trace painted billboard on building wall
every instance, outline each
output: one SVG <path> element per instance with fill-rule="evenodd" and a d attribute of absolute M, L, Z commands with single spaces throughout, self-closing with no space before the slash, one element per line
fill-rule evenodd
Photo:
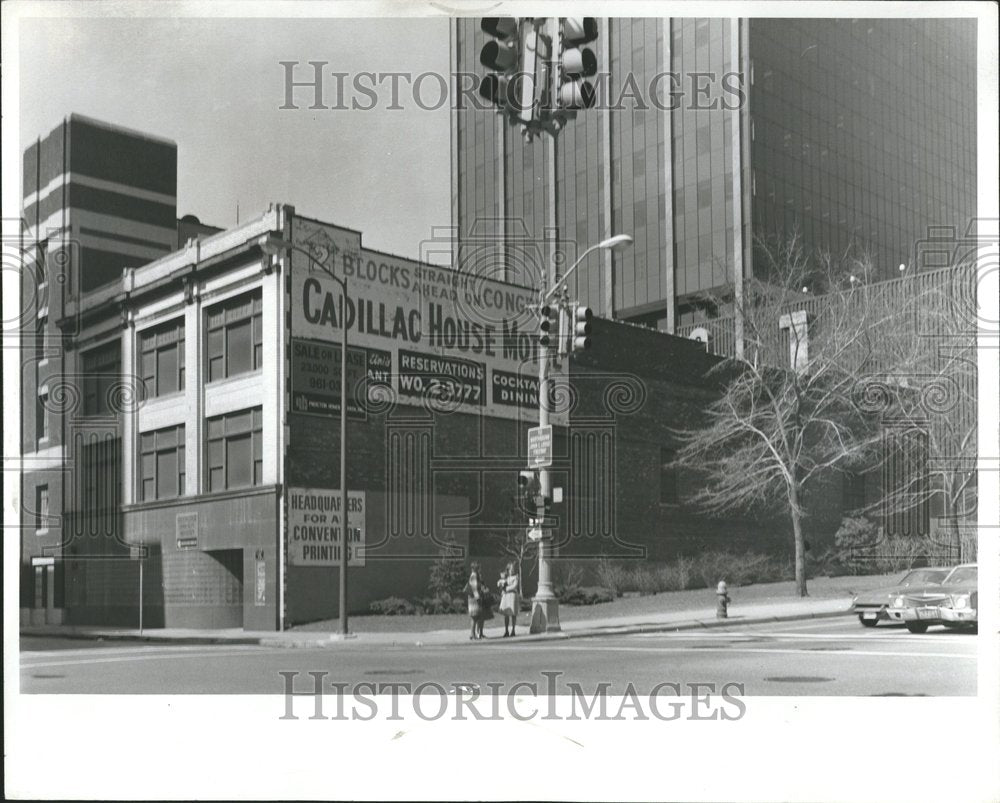
<path fill-rule="evenodd" d="M 292 487 L 288 489 L 287 508 L 288 528 L 288 553 L 289 563 L 294 566 L 340 566 L 343 542 L 342 529 L 341 494 L 340 490 Z M 348 566 L 364 566 L 367 523 L 366 508 L 366 495 L 364 491 L 348 491 Z"/>
<path fill-rule="evenodd" d="M 387 401 L 532 421 L 538 416 L 537 316 L 529 307 L 538 298 L 533 291 L 474 274 L 425 264 L 361 248 L 361 234 L 296 216 L 292 225 L 292 242 L 312 256 L 291 252 L 292 367 L 292 411 L 329 415 L 340 411 L 339 346 L 345 320 L 348 332 L 348 412 L 363 416 L 366 407 L 379 407 Z M 323 268 L 348 281 L 347 311 L 342 309 L 340 286 Z M 552 373 L 554 384 L 567 381 L 557 368 Z M 560 412 L 556 404 L 552 418 L 558 422 Z"/>

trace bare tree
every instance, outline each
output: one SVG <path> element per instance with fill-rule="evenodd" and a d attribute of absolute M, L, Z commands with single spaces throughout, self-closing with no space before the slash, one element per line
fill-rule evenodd
<path fill-rule="evenodd" d="M 523 569 L 526 563 L 530 571 L 533 565 L 532 557 L 535 553 L 536 543 L 528 538 L 526 524 L 520 512 L 516 508 L 512 508 L 502 515 L 497 528 L 492 530 L 488 534 L 488 538 L 499 547 L 505 557 L 517 565 L 519 576 L 522 580 L 522 593 L 525 576 Z"/>
<path fill-rule="evenodd" d="M 912 373 L 915 359 L 912 328 L 915 297 L 894 298 L 866 282 L 872 263 L 865 255 L 808 259 L 795 236 L 778 246 L 758 245 L 757 277 L 744 282 L 743 292 L 710 299 L 718 309 L 730 305 L 742 320 L 743 346 L 713 370 L 722 394 L 707 410 L 702 426 L 675 433 L 682 444 L 674 465 L 698 472 L 705 481 L 690 501 L 713 514 L 778 508 L 788 514 L 793 535 L 796 588 L 800 596 L 807 596 L 803 499 L 807 490 L 834 470 L 876 466 L 884 458 L 880 422 L 885 414 L 913 407 L 912 391 L 891 377 Z"/>

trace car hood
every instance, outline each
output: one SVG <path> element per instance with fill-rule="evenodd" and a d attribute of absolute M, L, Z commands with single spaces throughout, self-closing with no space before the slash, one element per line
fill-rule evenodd
<path fill-rule="evenodd" d="M 901 594 L 908 594 L 939 588 L 939 584 L 929 584 L 920 586 L 908 586 L 896 585 L 873 590 L 858 594 L 854 604 L 881 604 Z"/>
<path fill-rule="evenodd" d="M 977 589 L 977 582 L 931 585 L 921 586 L 905 590 L 904 594 L 908 596 L 939 596 L 943 594 L 950 595 L 975 592 Z"/>

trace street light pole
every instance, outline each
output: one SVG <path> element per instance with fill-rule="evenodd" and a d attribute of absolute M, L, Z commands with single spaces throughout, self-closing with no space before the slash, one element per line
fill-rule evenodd
<path fill-rule="evenodd" d="M 349 526 L 347 471 L 347 422 L 348 390 L 347 375 L 348 341 L 347 312 L 348 292 L 346 278 L 339 278 L 326 266 L 305 249 L 273 235 L 261 237 L 259 243 L 261 249 L 266 255 L 277 256 L 283 252 L 294 251 L 300 253 L 318 267 L 340 286 L 342 292 L 341 299 L 341 326 L 342 332 L 340 386 L 341 403 L 340 426 L 340 472 L 341 494 L 341 551 L 339 567 L 339 597 L 338 601 L 339 631 L 345 638 L 348 634 L 347 589 L 348 582 L 347 574 L 350 531 Z"/>
<path fill-rule="evenodd" d="M 547 467 L 541 467 L 538 472 L 539 486 L 539 497 L 536 512 L 542 534 L 538 542 L 538 588 L 533 602 L 532 619 L 530 629 L 531 633 L 560 631 L 558 600 L 555 595 L 551 579 L 550 533 L 546 523 L 546 500 L 551 498 L 551 477 Z M 554 276 L 551 287 L 540 293 L 539 310 L 562 288 L 573 273 L 584 261 L 588 255 L 599 249 L 617 251 L 632 245 L 633 237 L 622 233 L 606 239 L 585 250 L 572 266 L 560 277 Z M 538 355 L 539 363 L 539 428 L 549 427 L 549 346 L 540 338 Z M 572 336 L 570 332 L 558 331 L 557 338 Z M 553 260 L 553 275 L 555 270 L 555 264 Z"/>
<path fill-rule="evenodd" d="M 546 515 L 545 500 L 551 498 L 551 482 L 548 467 L 539 469 L 539 497 L 537 501 L 536 512 L 542 535 L 537 543 L 538 555 L 538 582 L 536 594 L 532 606 L 532 618 L 530 629 L 531 633 L 557 631 L 561 629 L 559 619 L 558 600 L 555 595 L 551 580 L 551 562 L 549 552 L 550 533 L 545 520 Z M 549 347 L 540 342 L 538 355 L 539 363 L 539 428 L 549 427 Z"/>

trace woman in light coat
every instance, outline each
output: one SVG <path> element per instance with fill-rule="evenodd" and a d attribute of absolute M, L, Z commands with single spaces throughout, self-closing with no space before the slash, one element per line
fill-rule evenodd
<path fill-rule="evenodd" d="M 515 562 L 509 562 L 506 571 L 501 577 L 501 589 L 502 595 L 499 610 L 504 616 L 505 632 L 503 637 L 512 637 L 516 635 L 516 622 L 520 607 L 520 583 Z"/>
<path fill-rule="evenodd" d="M 477 562 L 472 562 L 469 579 L 464 590 L 467 596 L 468 612 L 471 622 L 471 628 L 470 641 L 481 637 L 480 633 L 481 629 L 482 601 L 484 587 L 480 567 Z"/>

